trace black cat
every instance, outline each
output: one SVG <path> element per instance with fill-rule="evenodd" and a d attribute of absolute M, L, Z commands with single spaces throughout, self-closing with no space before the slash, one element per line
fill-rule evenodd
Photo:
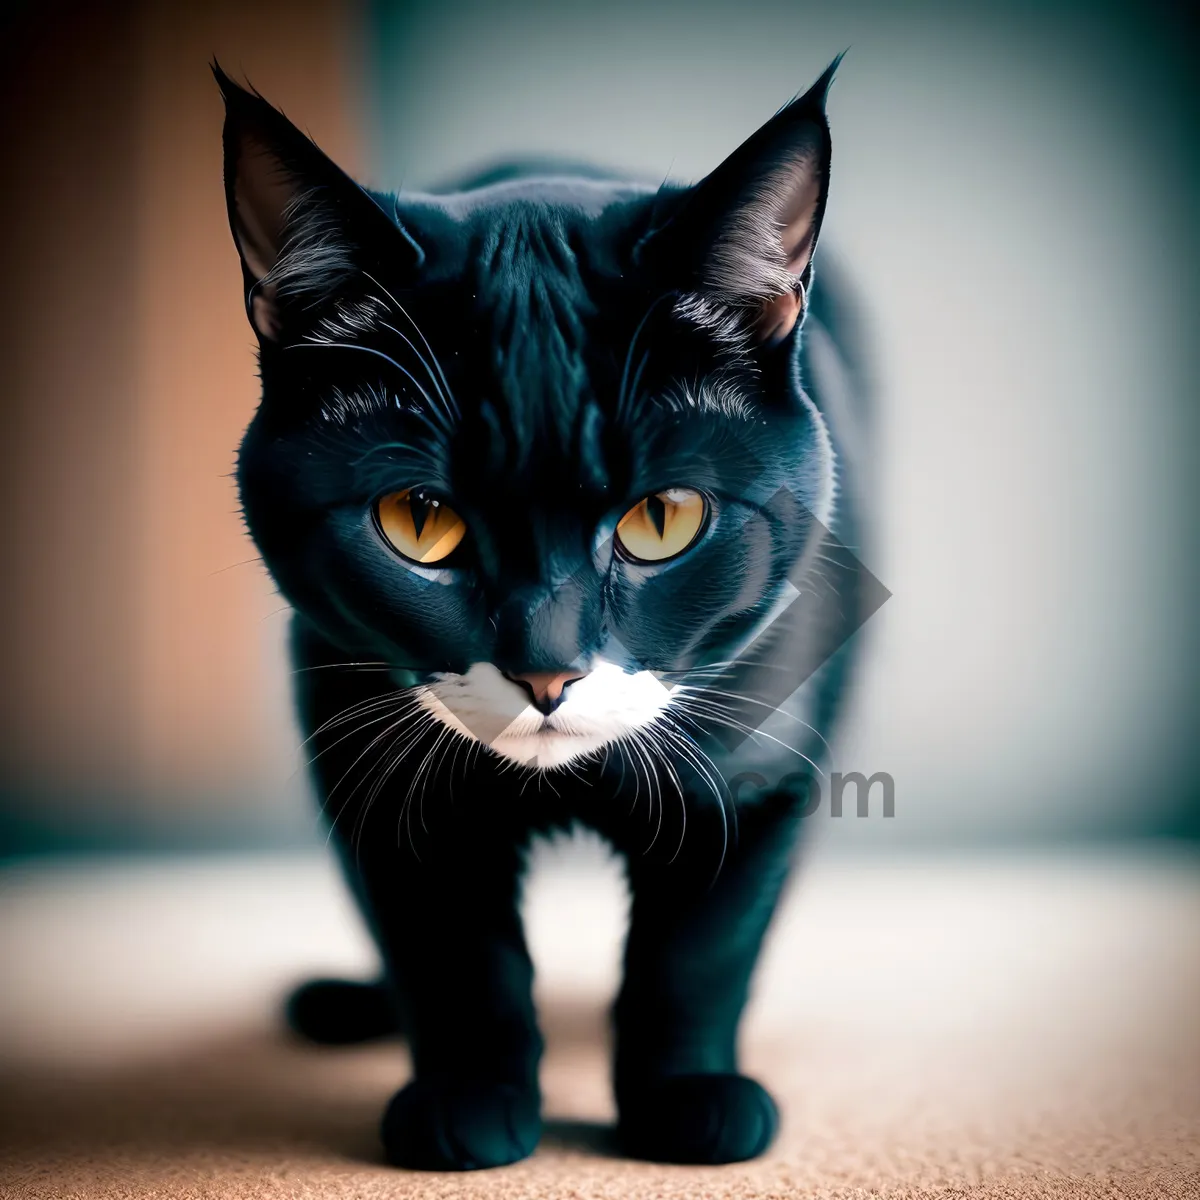
<path fill-rule="evenodd" d="M 826 281 L 813 285 L 813 254 L 826 202 L 830 144 L 823 104 L 833 66 L 697 186 L 652 188 L 604 178 L 502 171 L 445 194 L 376 195 L 357 186 L 275 109 L 215 70 L 228 109 L 224 135 L 227 206 L 244 273 L 246 310 L 259 340 L 263 400 L 240 449 L 238 479 L 247 527 L 294 614 L 292 643 L 300 714 L 319 794 L 349 880 L 384 957 L 383 983 L 315 982 L 292 998 L 292 1022 L 319 1041 L 351 1041 L 403 1029 L 411 1045 L 415 1076 L 392 1100 L 382 1124 L 388 1158 L 404 1166 L 462 1170 L 508 1163 L 530 1154 L 540 1137 L 539 1037 L 518 903 L 523 861 L 533 835 L 580 822 L 600 832 L 625 860 L 632 902 L 623 984 L 615 1006 L 617 1131 L 629 1154 L 674 1162 L 729 1162 L 761 1154 L 777 1130 L 777 1108 L 760 1084 L 738 1073 L 735 1039 L 753 968 L 781 889 L 846 673 L 842 617 L 857 604 L 854 585 L 829 577 L 855 518 L 839 439 L 855 376 L 830 331 L 838 314 Z"/>

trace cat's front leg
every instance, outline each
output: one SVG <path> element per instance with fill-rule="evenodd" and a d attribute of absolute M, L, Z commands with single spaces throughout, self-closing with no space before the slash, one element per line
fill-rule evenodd
<path fill-rule="evenodd" d="M 396 1014 L 393 1026 L 404 1029 L 413 1059 L 414 1079 L 393 1098 L 382 1121 L 387 1158 L 399 1166 L 446 1170 L 480 1168 L 514 1162 L 532 1153 L 541 1131 L 537 1069 L 542 1047 L 531 996 L 532 970 L 518 910 L 519 881 L 523 865 L 519 831 L 502 823 L 483 828 L 465 820 L 416 845 L 401 833 L 403 801 L 412 778 L 397 771 L 374 799 L 369 788 L 384 754 L 413 722 L 405 697 L 383 672 L 356 669 L 299 620 L 293 630 L 298 707 L 313 759 L 313 777 L 352 890 L 380 949 Z"/>
<path fill-rule="evenodd" d="M 484 855 L 478 847 L 462 846 L 451 861 L 417 864 L 405 850 L 359 855 L 360 887 L 401 1007 L 413 1061 L 414 1079 L 394 1096 L 383 1118 L 382 1134 L 387 1156 L 396 1165 L 426 1169 L 457 1170 L 497 1166 L 523 1159 L 534 1150 L 542 1130 L 537 1072 L 542 1046 L 531 997 L 532 969 L 517 909 L 518 857 L 513 847 L 501 846 Z"/>
<path fill-rule="evenodd" d="M 630 1154 L 659 1161 L 713 1163 L 740 1161 L 760 1155 L 772 1141 L 779 1122 L 774 1100 L 759 1083 L 739 1073 L 736 1043 L 739 1023 L 762 940 L 787 875 L 798 824 L 793 805 L 768 803 L 741 816 L 737 845 L 730 848 L 716 881 L 703 865 L 656 866 L 630 859 L 632 901 L 623 986 L 615 1008 L 616 1042 L 615 1081 L 621 1142 Z"/>

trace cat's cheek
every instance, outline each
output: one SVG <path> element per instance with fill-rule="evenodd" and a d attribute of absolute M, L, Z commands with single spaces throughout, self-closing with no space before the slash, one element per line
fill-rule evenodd
<path fill-rule="evenodd" d="M 321 591 L 349 630 L 369 630 L 383 641 L 379 651 L 396 666 L 443 670 L 460 656 L 469 662 L 471 655 L 479 653 L 475 633 L 481 621 L 478 602 L 463 572 L 408 563 L 383 543 L 372 523 L 355 510 L 350 508 L 330 513 L 322 533 L 306 555 L 311 586 Z"/>
<path fill-rule="evenodd" d="M 682 556 L 661 564 L 619 563 L 614 570 L 610 626 L 612 636 L 628 655 L 631 664 L 667 673 L 693 668 L 703 657 L 714 630 L 733 619 L 738 612 L 756 607 L 760 599 L 759 588 L 765 579 L 764 572 L 754 568 L 743 531 L 728 508 L 718 521 L 712 523 L 700 542 Z M 750 510 L 741 515 L 744 526 Z"/>

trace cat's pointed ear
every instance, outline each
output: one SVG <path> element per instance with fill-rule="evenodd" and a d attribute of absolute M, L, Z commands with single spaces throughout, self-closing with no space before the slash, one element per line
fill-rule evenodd
<path fill-rule="evenodd" d="M 825 97 L 840 59 L 839 55 L 812 87 L 783 108 L 710 174 L 683 195 L 669 221 L 646 240 L 642 254 L 660 272 L 673 273 L 684 292 L 695 298 L 694 311 L 707 312 L 714 323 L 732 324 L 755 343 L 772 345 L 785 339 L 802 319 L 814 252 L 826 203 L 830 158 L 830 134 L 825 112 Z"/>
<path fill-rule="evenodd" d="M 248 316 L 260 340 L 275 341 L 293 316 L 300 317 L 337 294 L 353 277 L 365 270 L 380 269 L 379 258 L 393 252 L 414 258 L 419 252 L 368 194 L 335 165 L 314 143 L 260 96 L 237 85 L 214 62 L 212 69 L 227 106 L 223 137 L 226 199 L 231 228 L 242 262 Z"/>

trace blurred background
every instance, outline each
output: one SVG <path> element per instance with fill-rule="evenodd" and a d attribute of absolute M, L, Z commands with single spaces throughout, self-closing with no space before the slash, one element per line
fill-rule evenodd
<path fill-rule="evenodd" d="M 821 249 L 846 265 L 866 317 L 876 395 L 875 529 L 862 557 L 894 595 L 863 633 L 869 651 L 835 765 L 896 779 L 896 818 L 821 822 L 823 835 L 845 848 L 1103 841 L 1199 837 L 1197 595 L 1197 105 L 1192 44 L 1182 7 L 1159 3 L 808 3 L 761 0 L 586 4 L 564 0 L 164 4 L 20 4 L 4 18 L 2 249 L 3 587 L 0 616 L 0 854 L 309 845 L 320 838 L 291 723 L 283 641 L 287 617 L 241 528 L 230 470 L 258 390 L 221 185 L 221 106 L 208 60 L 249 81 L 360 180 L 380 188 L 419 187 L 509 153 L 565 154 L 657 179 L 698 179 L 848 46 L 829 104 L 835 146 L 831 203 Z"/>
<path fill-rule="evenodd" d="M 1200 1195 L 1200 746 L 1198 293 L 1199 109 L 1190 15 L 1163 0 L 838 0 L 542 0 L 21 2 L 5 9 L 0 114 L 0 406 L 0 1193 L 30 1197 L 428 1195 L 427 1181 L 382 1166 L 377 1119 L 408 1068 L 402 1044 L 325 1053 L 282 1037 L 280 998 L 311 972 L 367 975 L 379 965 L 319 829 L 292 724 L 284 640 L 288 616 L 242 530 L 230 471 L 258 398 L 253 345 L 222 197 L 221 106 L 208 61 L 253 84 L 354 175 L 377 188 L 421 187 L 512 153 L 585 158 L 657 181 L 698 179 L 848 47 L 828 104 L 834 139 L 832 195 L 818 259 L 836 256 L 856 289 L 871 357 L 875 520 L 860 555 L 893 595 L 860 634 L 866 651 L 833 767 L 895 778 L 895 818 L 811 818 L 821 848 L 797 875 L 768 943 L 742 1036 L 745 1068 L 770 1082 L 785 1115 L 780 1141 L 765 1161 L 704 1172 L 631 1164 L 610 1154 L 606 1007 L 617 985 L 626 899 L 617 867 L 587 839 L 541 852 L 524 903 L 547 1055 L 541 1072 L 548 1134 L 530 1162 L 448 1184 L 457 1196 L 628 1195 L 1178 1196 Z"/>

